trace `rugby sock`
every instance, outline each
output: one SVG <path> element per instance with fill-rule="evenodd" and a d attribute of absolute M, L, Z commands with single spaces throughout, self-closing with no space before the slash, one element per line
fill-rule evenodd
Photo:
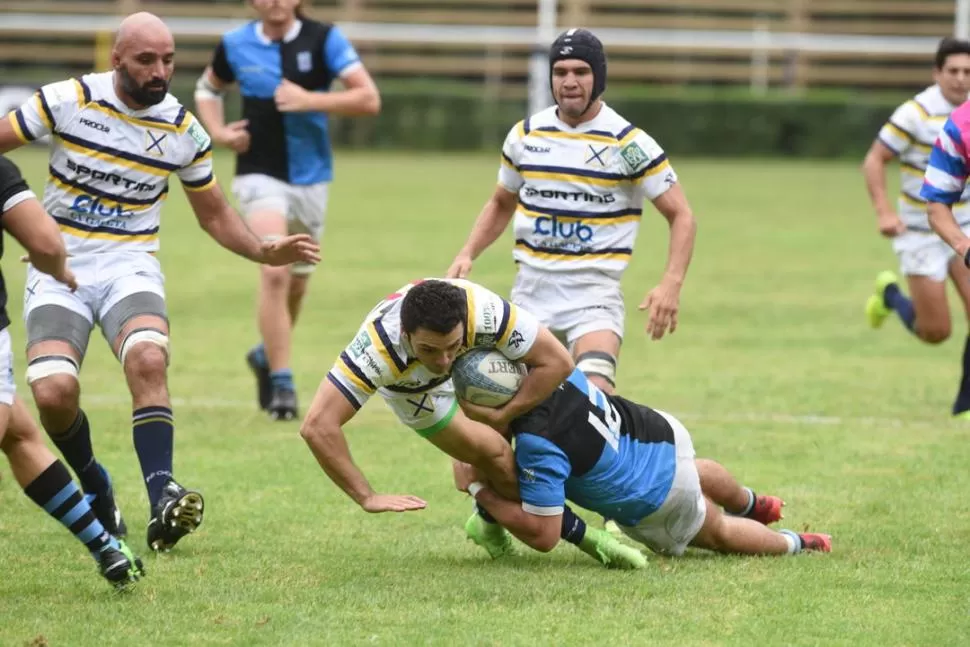
<path fill-rule="evenodd" d="M 94 555 L 106 547 L 119 548 L 117 540 L 109 534 L 97 519 L 83 495 L 71 478 L 70 474 L 62 462 L 55 460 L 48 468 L 24 488 L 25 494 L 44 510 L 72 532 L 77 539 Z"/>
<path fill-rule="evenodd" d="M 79 409 L 76 418 L 69 428 L 61 434 L 49 434 L 53 442 L 76 474 L 85 492 L 95 494 L 108 488 L 108 482 L 106 476 L 94 457 L 90 434 L 89 422 L 83 410 Z"/>
<path fill-rule="evenodd" d="M 475 505 L 477 513 L 481 518 L 481 519 L 487 523 L 494 524 L 498 522 L 480 503 L 476 502 Z"/>
<path fill-rule="evenodd" d="M 258 343 L 250 352 L 252 355 L 255 362 L 259 365 L 263 367 L 268 367 L 268 360 L 265 351 L 265 347 L 263 343 Z"/>
<path fill-rule="evenodd" d="M 955 402 L 953 406 L 953 413 L 958 414 L 970 410 L 970 336 L 968 336 L 965 346 L 962 362 L 963 362 L 962 376 L 959 391 Z"/>
<path fill-rule="evenodd" d="M 287 391 L 295 391 L 294 381 L 292 371 L 287 368 L 276 371 L 270 371 L 270 378 L 274 392 L 282 390 Z"/>
<path fill-rule="evenodd" d="M 562 516 L 561 535 L 562 539 L 579 547 L 586 535 L 586 523 L 573 512 L 569 506 L 565 506 Z"/>
<path fill-rule="evenodd" d="M 754 509 L 756 500 L 756 496 L 754 492 L 750 488 L 742 486 L 742 489 L 747 493 L 748 497 L 748 502 L 745 508 L 741 511 L 736 513 L 731 513 L 737 516 L 747 517 Z"/>
<path fill-rule="evenodd" d="M 779 532 L 784 536 L 788 543 L 788 554 L 796 554 L 802 551 L 803 546 L 803 542 L 800 536 L 792 530 L 780 530 Z"/>
<path fill-rule="evenodd" d="M 168 480 L 172 477 L 174 437 L 174 420 L 171 408 L 160 406 L 150 406 L 133 411 L 133 440 L 145 481 L 151 507 L 154 509 Z"/>
<path fill-rule="evenodd" d="M 892 283 L 885 287 L 883 295 L 884 304 L 888 308 L 896 312 L 904 325 L 909 331 L 914 332 L 915 316 L 915 312 L 911 300 L 902 293 L 897 284 Z"/>

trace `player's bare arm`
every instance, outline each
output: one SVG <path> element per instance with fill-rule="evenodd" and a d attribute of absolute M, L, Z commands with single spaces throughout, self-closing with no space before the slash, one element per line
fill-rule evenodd
<path fill-rule="evenodd" d="M 48 215 L 39 201 L 32 198 L 21 202 L 4 213 L 3 218 L 4 228 L 27 250 L 29 261 L 40 271 L 50 275 L 59 281 L 67 285 L 73 290 L 77 288 L 76 280 L 66 263 L 67 256 L 64 241 L 56 222 Z"/>
<path fill-rule="evenodd" d="M 532 348 L 520 360 L 528 366 L 530 370 L 515 396 L 506 404 L 499 408 L 483 407 L 464 401 L 460 404 L 469 416 L 504 432 L 511 420 L 527 412 L 550 396 L 569 375 L 575 367 L 575 363 L 569 352 L 546 327 L 541 327 Z"/>
<path fill-rule="evenodd" d="M 668 222 L 670 231 L 669 238 L 668 258 L 664 274 L 659 284 L 646 295 L 638 309 L 650 311 L 646 327 L 647 333 L 655 340 L 662 338 L 667 331 L 671 333 L 676 331 L 680 293 L 693 252 L 696 236 L 697 224 L 687 199 L 680 184 L 676 183 L 653 201 L 653 205 Z"/>
<path fill-rule="evenodd" d="M 6 153 L 20 147 L 26 143 L 17 133 L 14 128 L 11 120 L 16 118 L 12 111 L 11 113 L 0 119 L 0 154 Z"/>
<path fill-rule="evenodd" d="M 931 228 L 966 262 L 968 251 L 970 251 L 970 237 L 964 234 L 953 213 L 952 205 L 936 202 L 928 202 L 928 217 Z"/>
<path fill-rule="evenodd" d="M 905 226 L 893 207 L 889 197 L 886 185 L 886 166 L 897 157 L 896 153 L 877 138 L 871 146 L 864 159 L 862 166 L 862 170 L 870 200 L 876 212 L 879 231 L 884 236 L 891 238 L 905 232 Z"/>
<path fill-rule="evenodd" d="M 316 263 L 320 262 L 319 247 L 308 234 L 293 235 L 270 241 L 261 241 L 248 227 L 233 208 L 229 204 L 218 184 L 213 184 L 209 189 L 186 192 L 190 204 L 201 227 L 223 247 L 254 262 L 277 266 L 286 265 L 296 262 Z"/>
<path fill-rule="evenodd" d="M 545 516 L 537 515 L 525 511 L 519 502 L 510 500 L 499 495 L 488 484 L 476 482 L 476 475 L 469 465 L 457 463 L 453 466 L 456 489 L 470 493 L 477 502 L 489 512 L 499 525 L 503 526 L 517 538 L 534 549 L 543 552 L 551 551 L 559 542 L 562 524 L 562 514 Z"/>
<path fill-rule="evenodd" d="M 348 116 L 377 115 L 380 111 L 381 103 L 379 91 L 371 76 L 363 66 L 358 66 L 353 70 L 341 78 L 344 90 L 322 92 L 310 91 L 291 81 L 284 79 L 273 94 L 278 110 L 282 112 L 323 112 Z"/>
<path fill-rule="evenodd" d="M 248 130 L 248 120 L 241 120 L 225 124 L 223 95 L 231 84 L 217 76 L 210 65 L 204 72 L 197 83 L 194 98 L 196 103 L 197 115 L 215 143 L 233 150 L 238 153 L 245 153 L 249 148 L 251 140 Z"/>
<path fill-rule="evenodd" d="M 470 464 L 480 470 L 497 491 L 512 500 L 518 500 L 519 496 L 514 457 L 511 446 L 508 441 L 493 428 L 475 421 L 467 417 L 459 409 L 448 425 L 427 439 L 438 448 L 458 461 Z"/>
<path fill-rule="evenodd" d="M 518 195 L 497 184 L 493 194 L 485 204 L 475 222 L 471 232 L 465 244 L 453 261 L 446 274 L 447 278 L 464 278 L 470 273 L 473 263 L 483 251 L 496 241 L 505 230 L 513 217 L 518 203 Z"/>
<path fill-rule="evenodd" d="M 300 433 L 323 470 L 345 493 L 366 511 L 375 513 L 391 511 L 399 512 L 426 508 L 426 502 L 417 497 L 409 495 L 388 495 L 376 493 L 360 470 L 354 463 L 342 429 L 355 415 L 356 410 L 328 379 L 323 379 L 300 428 Z"/>

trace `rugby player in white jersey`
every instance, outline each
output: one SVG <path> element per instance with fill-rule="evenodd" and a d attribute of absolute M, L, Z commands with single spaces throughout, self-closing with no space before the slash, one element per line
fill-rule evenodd
<path fill-rule="evenodd" d="M 179 176 L 200 226 L 222 246 L 253 261 L 275 265 L 319 261 L 318 246 L 304 234 L 266 243 L 253 234 L 228 204 L 212 173 L 210 136 L 167 90 L 173 73 L 174 41 L 164 22 L 149 13 L 135 13 L 119 26 L 112 53 L 113 71 L 45 85 L 32 99 L 0 122 L 0 153 L 49 134 L 53 138 L 43 205 L 60 226 L 78 285 L 76 292 L 30 265 L 24 307 L 27 331 L 27 377 L 45 429 L 77 475 L 101 523 L 116 537 L 127 534 L 105 468 L 94 458 L 88 420 L 80 407 L 79 372 L 93 326 L 97 324 L 122 366 L 133 401 L 133 440 L 145 481 L 150 506 L 147 540 L 152 550 L 167 550 L 203 521 L 203 496 L 180 486 L 173 478 L 174 421 L 167 385 L 169 342 L 163 275 L 158 261 L 160 213 L 172 173 Z"/>
<path fill-rule="evenodd" d="M 518 500 L 517 478 L 510 444 L 496 431 L 552 394 L 575 367 L 567 350 L 533 316 L 479 285 L 463 280 L 426 280 L 408 284 L 376 305 L 320 385 L 300 431 L 323 470 L 350 497 L 368 513 L 424 509 L 427 503 L 415 496 L 377 493 L 353 461 L 342 429 L 373 394 L 378 393 L 402 422 L 454 459 L 475 465 L 503 495 Z M 499 409 L 458 402 L 449 373 L 457 355 L 472 347 L 496 349 L 510 359 L 522 361 L 531 368 L 513 399 Z M 562 520 L 562 537 L 607 566 L 626 568 L 643 566 L 642 556 L 600 529 L 586 529 L 585 524 L 567 508 Z M 477 515 L 473 515 L 467 528 L 469 536 L 495 557 L 509 553 L 512 538 L 497 524 L 481 524 Z"/>
<path fill-rule="evenodd" d="M 639 307 L 650 311 L 646 329 L 654 340 L 676 329 L 680 292 L 693 251 L 696 223 L 677 176 L 658 143 L 606 105 L 601 97 L 606 87 L 606 58 L 600 39 L 585 29 L 572 29 L 560 35 L 550 48 L 551 86 L 556 104 L 513 126 L 505 141 L 496 189 L 480 213 L 465 244 L 446 274 L 450 277 L 467 277 L 476 258 L 495 241 L 514 218 L 515 245 L 513 254 L 518 270 L 510 301 L 532 313 L 570 348 L 578 366 L 603 392 L 613 393 L 617 360 L 624 331 L 625 307 L 619 282 L 632 254 L 646 198 L 668 220 L 670 228 L 669 254 L 663 279 L 646 296 Z"/>
<path fill-rule="evenodd" d="M 967 100 L 970 89 L 970 41 L 945 38 L 940 43 L 935 56 L 933 84 L 897 108 L 874 140 L 862 166 L 864 177 L 877 219 L 879 233 L 891 240 L 899 261 L 900 272 L 906 279 L 909 297 L 903 293 L 896 272 L 886 270 L 877 275 L 874 294 L 866 301 L 865 312 L 871 328 L 879 328 L 892 312 L 896 312 L 905 328 L 924 343 L 940 344 L 951 335 L 951 321 L 946 291 L 947 276 L 952 280 L 966 312 L 970 315 L 970 271 L 948 245 L 932 230 L 928 221 L 926 200 L 920 194 L 931 151 L 950 113 Z M 952 409 L 953 415 L 970 414 L 970 340 L 968 338 L 963 355 L 962 377 Z M 897 157 L 900 163 L 901 190 L 895 209 L 888 196 L 885 177 L 887 165 Z M 953 213 L 964 232 L 970 233 L 970 193 L 966 192 L 953 206 Z"/>

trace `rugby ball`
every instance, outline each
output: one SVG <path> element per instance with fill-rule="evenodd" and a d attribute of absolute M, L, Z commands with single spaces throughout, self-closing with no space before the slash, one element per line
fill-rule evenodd
<path fill-rule="evenodd" d="M 457 358 L 453 364 L 452 378 L 457 397 L 475 404 L 497 408 L 507 403 L 515 395 L 527 373 L 527 366 L 521 362 L 510 360 L 496 349 L 476 348 L 468 351 Z"/>

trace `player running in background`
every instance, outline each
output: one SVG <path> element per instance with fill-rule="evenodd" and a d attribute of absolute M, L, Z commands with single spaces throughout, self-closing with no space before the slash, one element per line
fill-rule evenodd
<path fill-rule="evenodd" d="M 896 312 L 904 326 L 919 339 L 930 344 L 940 344 L 951 335 L 951 320 L 946 291 L 946 278 L 951 278 L 967 315 L 970 319 L 970 271 L 931 227 L 927 219 L 927 197 L 921 190 L 932 148 L 951 112 L 966 100 L 970 89 L 970 42 L 944 37 L 936 52 L 933 76 L 934 84 L 897 108 L 874 141 L 863 163 L 863 173 L 876 215 L 880 234 L 892 240 L 910 296 L 904 295 L 895 271 L 883 271 L 876 278 L 875 293 L 866 301 L 865 310 L 871 328 L 879 328 L 892 312 Z M 963 352 L 963 374 L 952 409 L 954 416 L 970 411 L 970 337 Z M 889 200 L 885 178 L 886 167 L 895 157 L 900 160 L 901 192 L 895 209 Z M 970 232 L 970 205 L 962 193 L 951 202 L 960 227 Z"/>
<path fill-rule="evenodd" d="M 626 535 L 661 554 L 681 556 L 689 545 L 724 553 L 783 555 L 809 550 L 829 552 L 832 544 L 829 535 L 771 530 L 765 526 L 780 519 L 783 502 L 776 497 L 755 495 L 750 489 L 740 486 L 725 468 L 712 460 L 696 459 L 691 437 L 685 427 L 673 416 L 616 396 L 606 396 L 577 369 L 564 385 L 539 406 L 512 422 L 521 503 L 508 500 L 478 480 L 471 466 L 455 465 L 456 487 L 471 494 L 495 519 L 522 541 L 539 551 L 551 551 L 559 541 L 566 499 L 615 521 Z"/>
<path fill-rule="evenodd" d="M 183 488 L 173 477 L 174 418 L 167 386 L 169 335 L 163 276 L 158 260 L 160 215 L 171 174 L 178 174 L 200 226 L 223 247 L 253 261 L 277 265 L 318 260 L 319 247 L 303 234 L 267 243 L 254 235 L 227 202 L 213 175 L 209 135 L 168 91 L 175 51 L 173 37 L 161 19 L 145 12 L 127 17 L 119 27 L 112 52 L 113 70 L 46 85 L 29 101 L 0 122 L 0 153 L 49 134 L 53 139 L 43 206 L 59 225 L 80 287 L 76 292 L 29 266 L 24 308 L 27 331 L 27 377 L 45 429 L 77 475 L 102 524 L 116 536 L 126 533 L 107 472 L 94 456 L 88 419 L 80 406 L 79 372 L 93 326 L 97 324 L 122 366 L 133 401 L 132 436 L 144 477 L 150 508 L 146 539 L 153 550 L 167 550 L 203 521 L 202 494 Z"/>
<path fill-rule="evenodd" d="M 336 26 L 307 19 L 300 14 L 298 0 L 251 0 L 260 18 L 224 35 L 209 66 L 198 82 L 195 97 L 199 117 L 217 142 L 237 152 L 233 191 L 252 230 L 268 241 L 290 233 L 307 233 L 317 242 L 321 238 L 333 168 L 327 115 L 375 115 L 380 109 L 379 92 L 350 42 Z M 262 266 L 258 300 L 258 323 L 262 342 L 248 352 L 246 359 L 257 380 L 259 406 L 278 421 L 297 417 L 297 400 L 291 367 L 291 337 L 306 291 L 313 265 L 298 262 L 289 268 Z M 222 98 L 226 87 L 237 82 L 242 96 L 243 120 L 225 125 Z M 329 91 L 337 78 L 345 89 Z"/>
<path fill-rule="evenodd" d="M 478 217 L 469 236 L 446 274 L 451 277 L 467 277 L 474 261 L 513 222 L 515 238 L 513 257 L 518 267 L 510 301 L 532 313 L 570 348 L 578 367 L 605 392 L 613 393 L 617 360 L 624 331 L 625 310 L 620 281 L 630 259 L 639 228 L 644 200 L 649 200 L 671 225 L 667 267 L 659 285 L 647 293 L 639 309 L 650 311 L 646 329 L 654 340 L 676 329 L 680 292 L 693 251 L 696 223 L 677 176 L 659 144 L 605 104 L 602 97 L 607 81 L 606 59 L 602 43 L 588 30 L 572 29 L 560 35 L 550 48 L 551 86 L 556 104 L 513 126 L 504 143 L 497 187 Z"/>
<path fill-rule="evenodd" d="M 402 511 L 424 509 L 426 502 L 414 496 L 378 494 L 352 460 L 342 429 L 373 394 L 378 392 L 402 422 L 452 458 L 477 466 L 506 497 L 516 499 L 518 495 L 511 446 L 494 428 L 503 429 L 509 421 L 546 399 L 575 368 L 567 350 L 534 317 L 480 286 L 464 280 L 426 280 L 405 286 L 372 309 L 352 342 L 343 351 L 319 387 L 300 431 L 323 470 L 344 492 L 368 512 Z M 459 407 L 450 375 L 455 356 L 472 347 L 496 349 L 510 359 L 520 360 L 531 368 L 514 398 L 500 408 L 478 407 L 465 402 Z M 607 565 L 637 566 L 637 556 L 606 532 L 593 528 L 580 548 Z M 507 532 L 495 523 L 475 527 L 472 538 L 496 557 L 507 552 L 512 542 Z M 586 525 L 568 510 L 563 516 L 563 528 Z"/>
<path fill-rule="evenodd" d="M 17 396 L 13 372 L 13 357 L 9 328 L 10 320 L 6 311 L 7 293 L 3 276 L 0 272 L 0 448 L 7 457 L 14 475 L 28 497 L 68 529 L 88 549 L 99 565 L 102 576 L 118 588 L 123 588 L 143 575 L 142 563 L 121 540 L 111 535 L 98 520 L 90 506 L 90 502 L 75 485 L 68 470 L 50 451 L 43 442 L 38 429 L 21 399 Z M 66 250 L 57 225 L 46 213 L 21 176 L 19 169 L 10 161 L 0 155 L 0 258 L 3 253 L 3 231 L 11 233 L 28 252 L 29 259 L 34 267 L 73 290 L 77 289 L 76 279 L 66 264 Z"/>

